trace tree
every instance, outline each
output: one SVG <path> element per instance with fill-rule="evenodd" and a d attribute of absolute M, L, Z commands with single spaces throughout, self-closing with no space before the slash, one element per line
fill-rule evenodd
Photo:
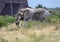
<path fill-rule="evenodd" d="M 35 7 L 37 8 L 43 8 L 43 6 L 39 4 L 37 4 L 39 5 Z"/>
<path fill-rule="evenodd" d="M 39 4 L 35 7 L 37 8 L 41 8 L 48 9 L 45 7 L 42 6 L 44 5 Z"/>

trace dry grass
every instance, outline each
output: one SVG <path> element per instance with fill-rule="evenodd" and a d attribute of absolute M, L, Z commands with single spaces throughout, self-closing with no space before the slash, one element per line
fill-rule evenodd
<path fill-rule="evenodd" d="M 0 30 L 0 42 L 60 42 L 60 31 L 55 29 L 57 28 L 59 28 L 53 25 L 46 25 L 44 24 L 45 27 L 41 26 L 43 27 L 41 27 L 40 25 L 36 26 L 37 25 L 33 26 L 29 27 L 29 28 L 23 25 L 22 27 L 17 28 L 15 24 L 10 24 L 10 25 L 6 27 L 2 27 Z M 40 28 L 44 28 L 42 29 Z M 27 28 L 28 28 L 28 29 L 27 30 Z"/>

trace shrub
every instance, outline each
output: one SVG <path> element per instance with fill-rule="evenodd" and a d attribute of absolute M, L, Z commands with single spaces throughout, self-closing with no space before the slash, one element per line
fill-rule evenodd
<path fill-rule="evenodd" d="M 0 20 L 0 27 L 5 26 L 9 25 L 8 24 L 7 22 L 1 19 Z"/>
<path fill-rule="evenodd" d="M 50 23 L 51 23 L 55 24 L 59 22 L 60 17 L 60 13 L 56 11 L 53 12 L 55 13 L 51 13 L 51 14 L 46 21 Z"/>
<path fill-rule="evenodd" d="M 0 16 L 0 27 L 5 26 L 6 26 L 10 23 L 13 23 L 15 20 L 15 18 L 11 16 Z"/>
<path fill-rule="evenodd" d="M 9 23 L 13 23 L 15 20 L 15 18 L 11 16 L 4 16 L 5 19 L 3 20 L 6 21 Z"/>

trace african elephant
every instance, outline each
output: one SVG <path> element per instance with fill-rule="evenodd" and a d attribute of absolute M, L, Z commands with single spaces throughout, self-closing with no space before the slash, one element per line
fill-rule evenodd
<path fill-rule="evenodd" d="M 28 21 L 31 20 L 37 20 L 41 21 L 47 18 L 50 14 L 48 10 L 41 8 L 34 9 L 32 8 L 23 8 L 25 9 L 21 9 L 19 10 L 17 15 L 15 16 L 17 17 L 16 20 L 16 25 L 19 25 L 19 21 L 22 20 Z"/>

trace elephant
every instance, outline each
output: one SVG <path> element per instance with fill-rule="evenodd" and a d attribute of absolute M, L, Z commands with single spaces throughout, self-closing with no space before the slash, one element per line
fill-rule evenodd
<path fill-rule="evenodd" d="M 28 21 L 32 20 L 37 21 L 42 21 L 46 19 L 50 14 L 51 13 L 47 10 L 42 8 L 35 8 L 37 9 L 29 8 L 25 8 L 23 9 L 19 9 L 18 13 L 16 15 L 16 25 L 19 25 L 19 21 L 21 20 Z"/>

